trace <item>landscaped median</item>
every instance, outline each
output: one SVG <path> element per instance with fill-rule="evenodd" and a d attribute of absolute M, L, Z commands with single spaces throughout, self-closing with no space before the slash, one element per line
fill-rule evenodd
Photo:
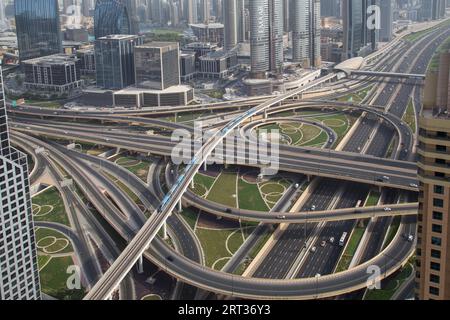
<path fill-rule="evenodd" d="M 340 259 L 334 272 L 341 272 L 346 270 L 350 267 L 351 263 L 366 230 L 369 220 L 370 219 L 365 219 L 361 220 L 358 220 L 357 224 L 353 230 L 345 248 L 345 250 Z M 371 191 L 368 196 L 365 203 L 365 207 L 374 206 L 378 204 L 381 194 L 377 191 Z"/>

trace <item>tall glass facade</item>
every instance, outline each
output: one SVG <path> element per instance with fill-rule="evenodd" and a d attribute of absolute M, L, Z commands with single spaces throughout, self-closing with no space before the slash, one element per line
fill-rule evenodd
<path fill-rule="evenodd" d="M 95 41 L 96 81 L 97 79 L 97 86 L 107 89 L 121 89 L 135 83 L 134 50 L 136 45 L 141 45 L 143 42 L 143 38 L 138 36 L 130 35 L 112 35 L 100 38 Z"/>
<path fill-rule="evenodd" d="M 365 46 L 366 30 L 366 25 L 364 20 L 365 12 L 365 1 L 357 0 L 344 0 L 343 3 L 344 37 L 344 59 L 351 58 L 357 56 L 360 49 Z"/>
<path fill-rule="evenodd" d="M 161 90 L 180 84 L 179 57 L 179 50 L 178 43 L 155 43 L 147 45 L 135 47 L 135 61 L 136 85 L 141 88 Z"/>
<path fill-rule="evenodd" d="M 97 0 L 96 2 L 94 18 L 94 34 L 96 39 L 109 35 L 116 34 L 136 34 L 138 33 L 136 21 L 137 17 L 136 16 L 135 7 L 130 0 Z"/>
<path fill-rule="evenodd" d="M 21 61 L 62 52 L 62 43 L 60 22 L 58 0 L 15 0 L 15 15 L 19 55 Z"/>

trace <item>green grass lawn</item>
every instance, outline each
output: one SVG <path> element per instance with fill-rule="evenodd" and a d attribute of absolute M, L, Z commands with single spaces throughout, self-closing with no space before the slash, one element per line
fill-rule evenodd
<path fill-rule="evenodd" d="M 41 227 L 37 228 L 36 229 L 35 234 L 36 238 L 36 242 L 38 246 L 44 246 L 48 243 L 47 239 L 43 238 L 50 237 L 54 237 L 58 239 L 63 239 L 68 240 L 66 236 L 59 232 L 55 230 Z M 70 240 L 66 248 L 58 252 L 58 254 L 69 253 L 73 252 L 73 248 L 71 243 Z M 52 251 L 58 247 L 58 246 L 61 247 L 59 243 L 61 242 L 59 242 L 55 244 L 55 247 L 47 248 Z M 42 249 L 38 248 L 38 252 L 39 251 L 43 252 Z M 39 240 L 44 239 L 42 243 Z"/>
<path fill-rule="evenodd" d="M 238 184 L 239 194 L 238 198 L 239 202 L 239 208 L 249 210 L 263 211 L 268 211 L 268 208 L 260 193 L 258 186 L 255 184 L 251 184 L 246 182 L 239 178 Z"/>
<path fill-rule="evenodd" d="M 194 188 L 189 187 L 193 192 L 199 196 L 204 196 L 211 188 L 215 180 L 215 179 L 209 176 L 202 174 L 199 173 L 195 175 L 194 180 Z"/>
<path fill-rule="evenodd" d="M 229 207 L 236 208 L 237 206 L 236 192 L 237 194 L 236 185 L 237 173 L 235 172 L 223 170 L 217 179 L 216 183 L 214 185 L 211 189 L 207 197 L 208 200 L 218 203 L 222 204 Z"/>
<path fill-rule="evenodd" d="M 365 295 L 364 300 L 390 300 L 396 291 L 401 285 L 411 274 L 414 270 L 411 264 L 409 262 L 401 271 L 394 274 L 387 279 L 383 280 L 381 284 L 381 289 L 368 290 Z"/>
<path fill-rule="evenodd" d="M 359 227 L 359 226 L 354 229 L 343 254 L 336 268 L 336 272 L 339 272 L 344 271 L 348 269 L 355 253 L 361 240 L 366 228 L 365 227 Z"/>
<path fill-rule="evenodd" d="M 220 258 L 229 257 L 230 255 L 226 248 L 226 239 L 232 234 L 234 230 L 228 230 L 230 229 L 222 230 L 213 230 L 207 229 L 197 228 L 196 233 L 202 245 L 205 256 L 205 262 L 208 267 L 212 267 L 214 263 Z M 232 237 L 229 242 L 230 246 L 230 250 L 237 248 L 242 244 L 242 237 Z M 240 232 L 237 233 L 240 235 Z"/>
<path fill-rule="evenodd" d="M 43 221 L 59 223 L 70 227 L 70 224 L 63 201 L 61 198 L 60 194 L 56 187 L 52 187 L 37 195 L 32 198 L 33 208 L 34 213 L 38 214 L 33 216 L 35 221 Z M 49 211 L 49 213 L 44 215 L 39 215 Z M 48 206 L 52 206 L 54 208 L 46 207 Z"/>
<path fill-rule="evenodd" d="M 64 257 L 52 257 L 50 261 L 40 272 L 40 276 L 41 288 L 43 292 L 51 296 L 61 300 L 79 300 L 83 298 L 85 294 L 84 288 L 71 290 L 67 288 L 67 280 L 73 274 L 68 274 L 67 271 L 68 267 L 74 265 L 74 262 L 71 256 L 66 256 Z"/>
<path fill-rule="evenodd" d="M 411 129 L 414 134 L 416 131 L 416 122 L 415 111 L 413 105 L 412 99 L 410 99 L 407 109 L 404 115 L 402 120 L 406 122 Z"/>
<path fill-rule="evenodd" d="M 151 162 L 146 160 L 141 160 L 134 157 L 130 157 L 128 156 L 126 157 L 120 157 L 117 161 L 116 163 L 121 166 L 122 166 L 145 182 L 147 182 L 148 171 L 151 164 Z"/>
<path fill-rule="evenodd" d="M 376 191 L 371 191 L 369 194 L 368 198 L 367 198 L 365 206 L 367 207 L 372 206 L 376 206 L 378 203 L 381 195 L 380 192 Z"/>

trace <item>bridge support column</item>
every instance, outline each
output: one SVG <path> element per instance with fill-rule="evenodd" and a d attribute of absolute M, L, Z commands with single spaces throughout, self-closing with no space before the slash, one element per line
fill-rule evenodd
<path fill-rule="evenodd" d="M 311 175 L 307 175 L 307 181 L 310 182 L 311 182 L 312 178 L 312 176 Z"/>
<path fill-rule="evenodd" d="M 178 203 L 178 211 L 181 212 L 183 210 L 182 205 L 182 203 L 181 198 Z"/>
<path fill-rule="evenodd" d="M 206 158 L 203 164 L 203 170 L 206 171 L 207 171 L 207 163 Z"/>
<path fill-rule="evenodd" d="M 174 114 L 174 122 L 177 123 L 178 114 L 176 111 Z"/>
<path fill-rule="evenodd" d="M 194 189 L 195 188 L 195 184 L 194 179 L 192 179 L 191 184 L 191 188 Z"/>
<path fill-rule="evenodd" d="M 267 110 L 265 110 L 264 113 L 264 119 L 267 119 L 268 115 L 267 114 Z"/>
<path fill-rule="evenodd" d="M 143 256 L 142 254 L 139 258 L 137 263 L 138 265 L 137 264 L 138 273 L 141 274 L 144 272 L 143 261 Z"/>

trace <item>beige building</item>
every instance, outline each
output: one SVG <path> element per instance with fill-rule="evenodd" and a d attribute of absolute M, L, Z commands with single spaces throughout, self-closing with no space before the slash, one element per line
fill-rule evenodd
<path fill-rule="evenodd" d="M 449 219 L 450 207 L 450 104 L 449 94 L 450 82 L 450 53 L 445 53 L 441 55 L 438 71 L 430 72 L 427 76 L 424 95 L 423 108 L 419 120 L 419 158 L 418 162 L 420 183 L 419 204 L 417 258 L 416 287 L 416 294 L 419 299 L 428 299 L 445 300 L 450 299 L 450 223 Z"/>

